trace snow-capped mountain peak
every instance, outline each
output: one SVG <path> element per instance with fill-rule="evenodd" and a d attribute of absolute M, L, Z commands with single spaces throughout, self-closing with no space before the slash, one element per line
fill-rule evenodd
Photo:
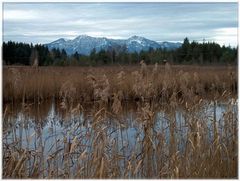
<path fill-rule="evenodd" d="M 54 41 L 51 43 L 65 43 L 66 42 L 64 38 L 60 38 L 60 39 Z"/>
<path fill-rule="evenodd" d="M 142 44 L 145 38 L 138 36 L 135 35 L 131 37 L 126 41 L 132 42 L 136 42 L 141 44 L 141 42 Z"/>
<path fill-rule="evenodd" d="M 103 49 L 104 50 L 113 49 L 111 48 L 117 49 L 124 46 L 126 47 L 128 52 L 139 52 L 142 50 L 149 50 L 149 48 L 157 49 L 158 48 L 162 48 L 173 49 L 177 48 L 182 45 L 181 44 L 169 43 L 170 42 L 158 43 L 156 42 L 145 38 L 140 36 L 135 35 L 129 38 L 124 40 L 120 40 L 110 39 L 103 37 L 99 38 L 97 37 L 93 37 L 86 35 L 80 35 L 75 38 L 76 39 L 70 40 L 66 40 L 62 38 L 59 39 L 48 44 L 45 45 L 50 49 L 56 48 L 63 49 L 69 54 L 75 54 L 73 53 L 77 52 L 80 54 L 89 55 L 94 48 L 97 52 Z"/>

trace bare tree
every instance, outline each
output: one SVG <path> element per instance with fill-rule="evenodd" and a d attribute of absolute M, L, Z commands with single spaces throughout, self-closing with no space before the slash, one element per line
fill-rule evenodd
<path fill-rule="evenodd" d="M 33 67 L 38 67 L 38 62 L 39 64 L 38 59 L 38 54 L 37 50 L 33 49 L 30 57 L 30 65 Z"/>

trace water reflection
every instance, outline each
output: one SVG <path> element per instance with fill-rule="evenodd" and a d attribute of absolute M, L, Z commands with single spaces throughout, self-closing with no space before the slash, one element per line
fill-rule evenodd
<path fill-rule="evenodd" d="M 78 114 L 69 114 L 60 108 L 59 103 L 53 102 L 46 102 L 39 105 L 20 105 L 13 107 L 5 105 L 3 110 L 7 109 L 3 122 L 3 148 L 5 152 L 10 148 L 16 151 L 27 150 L 32 154 L 38 156 L 33 159 L 29 159 L 28 166 L 29 176 L 34 172 L 32 169 L 36 163 L 40 164 L 38 172 L 42 177 L 49 176 L 49 171 L 52 164 L 61 169 L 56 172 L 61 172 L 65 167 L 66 152 L 72 152 L 71 159 L 69 177 L 78 169 L 79 158 L 84 152 L 89 153 L 93 153 L 97 141 L 101 142 L 107 138 L 109 142 L 106 152 L 110 155 L 116 152 L 122 157 L 121 166 L 126 165 L 126 161 L 130 159 L 134 152 L 136 159 L 143 158 L 142 152 L 145 134 L 143 122 L 139 121 L 138 114 L 136 106 L 128 104 L 124 106 L 123 114 L 116 117 L 110 114 L 105 115 L 104 120 L 100 115 L 98 119 L 92 116 L 93 111 L 96 116 L 96 111 L 91 109 L 86 109 Z M 211 143 L 214 137 L 213 126 L 217 125 L 219 132 L 223 132 L 224 124 L 224 117 L 226 112 L 230 111 L 237 115 L 237 106 L 228 104 L 218 104 L 216 105 L 212 102 L 206 102 L 194 115 L 194 116 L 180 107 L 174 110 L 174 114 L 166 109 L 155 110 L 152 138 L 149 140 L 152 142 L 153 148 L 160 144 L 166 144 L 171 146 L 173 139 L 177 144 L 177 150 L 184 153 L 188 139 L 189 129 L 194 129 L 194 121 L 206 127 L 209 131 L 206 139 Z M 77 149 L 72 148 L 76 141 Z M 156 153 L 152 156 L 156 159 Z M 214 119 L 216 123 L 213 124 Z"/>

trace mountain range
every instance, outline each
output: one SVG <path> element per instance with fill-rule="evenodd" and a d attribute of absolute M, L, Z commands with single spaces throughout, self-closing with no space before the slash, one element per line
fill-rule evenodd
<path fill-rule="evenodd" d="M 127 39 L 111 39 L 103 37 L 102 38 L 87 36 L 89 35 L 81 35 L 72 40 L 66 40 L 62 38 L 47 44 L 44 45 L 51 49 L 56 48 L 60 49 L 64 49 L 67 53 L 69 55 L 73 54 L 76 52 L 80 53 L 78 54 L 88 55 L 95 49 L 97 53 L 101 50 L 109 50 L 113 49 L 118 51 L 119 50 L 124 49 L 128 52 L 138 52 L 138 53 L 142 50 L 148 51 L 150 47 L 151 48 L 155 49 L 160 48 L 165 48 L 169 50 L 175 49 L 181 46 L 182 43 L 162 42 L 159 43 L 155 41 L 147 39 L 143 37 L 137 36 L 133 36 Z"/>

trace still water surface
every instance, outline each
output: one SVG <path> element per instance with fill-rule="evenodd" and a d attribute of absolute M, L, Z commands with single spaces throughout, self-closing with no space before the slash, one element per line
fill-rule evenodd
<path fill-rule="evenodd" d="M 90 153 L 93 151 L 93 142 L 97 132 L 95 127 L 91 109 L 79 112 L 78 114 L 68 114 L 61 109 L 58 103 L 50 102 L 37 106 L 33 106 L 23 109 L 23 106 L 17 106 L 11 109 L 5 116 L 3 122 L 3 152 L 10 148 L 17 150 L 29 150 L 41 155 L 42 163 L 47 163 L 49 157 L 54 155 L 58 157 L 56 164 L 57 164 L 59 168 L 63 168 L 63 158 L 67 143 L 72 144 L 77 138 L 78 144 L 78 149 L 79 153 L 85 152 Z M 119 153 L 121 153 L 125 159 L 130 158 L 133 152 L 140 156 L 142 147 L 141 143 L 144 137 L 144 133 L 143 124 L 139 121 L 138 112 L 135 108 L 129 105 L 125 105 L 123 113 L 117 118 L 110 116 L 105 117 L 105 119 L 102 123 L 101 129 L 105 132 L 108 139 L 110 140 L 109 143 L 117 143 Z M 166 144 L 170 144 L 170 128 L 171 120 L 175 120 L 175 137 L 178 143 L 178 151 L 184 151 L 189 127 L 188 121 L 189 115 L 183 109 L 179 108 L 172 115 L 166 110 L 157 110 L 155 111 L 153 132 L 157 135 L 162 135 L 166 141 Z M 198 120 L 205 121 L 209 130 L 208 135 L 209 142 L 213 141 L 213 128 L 212 123 L 215 116 L 219 131 L 221 131 L 224 126 L 224 114 L 228 111 L 232 111 L 236 117 L 237 115 L 237 106 L 225 103 L 221 103 L 214 106 L 213 102 L 207 102 L 194 114 Z M 152 141 L 153 145 L 157 145 L 159 140 L 155 137 Z M 74 160 L 73 158 L 71 169 L 76 169 Z M 32 160 L 29 163 L 29 169 L 34 164 Z M 47 175 L 43 170 L 43 177 Z M 43 168 L 48 166 L 43 164 Z M 108 152 L 111 152 L 110 147 Z"/>

